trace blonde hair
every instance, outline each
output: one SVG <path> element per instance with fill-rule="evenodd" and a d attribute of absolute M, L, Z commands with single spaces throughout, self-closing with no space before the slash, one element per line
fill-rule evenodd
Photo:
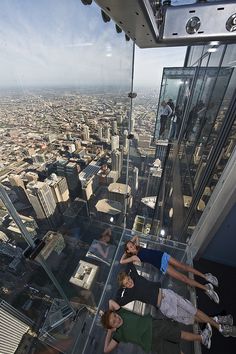
<path fill-rule="evenodd" d="M 126 272 L 124 271 L 123 271 L 119 273 L 117 277 L 117 280 L 120 287 L 123 286 L 123 282 L 126 276 L 127 277 L 128 276 Z"/>

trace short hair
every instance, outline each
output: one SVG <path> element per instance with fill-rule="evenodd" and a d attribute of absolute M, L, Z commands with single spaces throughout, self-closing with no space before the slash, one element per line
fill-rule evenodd
<path fill-rule="evenodd" d="M 101 324 L 102 324 L 104 328 L 109 329 L 113 328 L 112 327 L 109 322 L 110 320 L 110 315 L 115 311 L 109 310 L 105 311 L 104 313 L 101 317 Z"/>
<path fill-rule="evenodd" d="M 135 241 L 129 240 L 125 243 L 125 247 L 124 247 L 127 258 L 131 255 L 133 254 L 129 252 L 128 251 L 128 245 L 127 247 L 128 243 L 131 243 L 136 246 L 137 250 L 141 249 L 139 248 L 141 247 L 134 242 Z"/>
<path fill-rule="evenodd" d="M 128 274 L 124 271 L 123 271 L 119 273 L 117 277 L 117 279 L 119 286 L 123 286 L 123 282 L 126 276 L 127 278 Z"/>

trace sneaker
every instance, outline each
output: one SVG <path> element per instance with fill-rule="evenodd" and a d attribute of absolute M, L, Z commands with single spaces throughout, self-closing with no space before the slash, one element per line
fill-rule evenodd
<path fill-rule="evenodd" d="M 214 321 L 220 324 L 227 325 L 228 325 L 232 326 L 233 324 L 233 317 L 230 313 L 229 315 L 223 316 L 217 316 L 213 317 Z"/>
<path fill-rule="evenodd" d="M 214 290 L 214 286 L 210 283 L 208 283 L 204 285 L 208 288 L 206 289 L 213 290 Z"/>
<path fill-rule="evenodd" d="M 204 292 L 209 296 L 209 298 L 212 300 L 216 303 L 219 304 L 219 297 L 218 295 L 213 289 L 209 288 L 210 287 L 208 286 L 212 284 L 207 284 L 206 285 L 208 289 Z"/>
<path fill-rule="evenodd" d="M 219 330 L 221 334 L 225 337 L 235 337 L 236 335 L 236 326 L 228 325 L 220 325 L 220 330 Z"/>
<path fill-rule="evenodd" d="M 218 287 L 218 279 L 210 273 L 206 273 L 205 275 L 205 279 L 212 284 L 217 287 Z"/>
<path fill-rule="evenodd" d="M 212 328 L 211 327 L 209 323 L 207 323 L 206 328 L 201 332 L 202 344 L 208 348 L 206 349 L 210 349 L 211 345 Z"/>

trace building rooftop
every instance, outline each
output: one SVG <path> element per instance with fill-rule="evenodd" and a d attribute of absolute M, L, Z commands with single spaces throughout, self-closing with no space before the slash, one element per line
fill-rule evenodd
<path fill-rule="evenodd" d="M 122 194 L 130 193 L 131 191 L 131 187 L 125 184 L 119 183 L 111 183 L 108 187 L 108 191 L 110 192 Z"/>
<path fill-rule="evenodd" d="M 99 200 L 95 206 L 95 207 L 97 210 L 97 211 L 105 213 L 112 215 L 115 215 L 121 213 L 122 209 L 122 206 L 120 202 L 110 200 L 106 199 L 102 199 L 100 200 Z"/>

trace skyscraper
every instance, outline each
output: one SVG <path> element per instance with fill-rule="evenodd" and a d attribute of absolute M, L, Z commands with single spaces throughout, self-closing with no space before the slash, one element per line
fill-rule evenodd
<path fill-rule="evenodd" d="M 112 122 L 112 132 L 113 134 L 117 134 L 118 133 L 117 126 L 117 122 L 118 121 L 114 120 Z"/>
<path fill-rule="evenodd" d="M 128 137 L 127 139 L 128 135 L 128 131 L 126 130 L 124 130 L 123 136 L 124 134 L 123 138 L 124 142 L 123 141 L 124 151 L 126 153 L 128 152 L 129 142 Z"/>
<path fill-rule="evenodd" d="M 73 198 L 77 197 L 79 192 L 79 185 L 78 168 L 77 164 L 72 162 L 68 162 L 67 160 L 61 160 L 57 162 L 57 175 L 59 176 L 66 177 L 66 179 L 70 195 Z"/>
<path fill-rule="evenodd" d="M 109 144 L 110 141 L 110 128 L 108 124 L 105 128 L 104 133 L 104 137 Z"/>
<path fill-rule="evenodd" d="M 112 169 L 113 171 L 117 171 L 120 178 L 120 176 L 123 162 L 122 155 L 121 151 L 115 150 L 113 150 L 111 154 L 112 165 Z"/>
<path fill-rule="evenodd" d="M 117 135 L 113 135 L 115 136 L 111 136 L 111 149 L 112 151 L 118 149 L 119 149 L 119 136 Z"/>
<path fill-rule="evenodd" d="M 0 331 L 1 335 L 0 346 L 0 354 L 14 354 L 18 347 L 21 341 L 24 334 L 29 330 L 33 323 L 30 319 L 17 310 L 12 306 L 5 301 L 0 299 Z"/>
<path fill-rule="evenodd" d="M 136 120 L 132 117 L 130 121 L 130 131 L 133 132 L 134 132 L 135 121 Z"/>
<path fill-rule="evenodd" d="M 82 136 L 83 140 L 88 141 L 90 137 L 90 134 L 89 127 L 86 125 L 83 126 Z"/>
<path fill-rule="evenodd" d="M 52 174 L 49 178 L 44 181 L 50 186 L 50 187 L 53 194 L 55 200 L 61 212 L 65 212 L 63 211 L 68 207 L 69 199 L 69 191 L 66 179 L 65 177 L 61 177 L 56 175 L 57 174 Z"/>
<path fill-rule="evenodd" d="M 138 179 L 139 169 L 136 167 L 134 167 L 133 172 L 134 189 L 137 191 L 138 189 Z"/>
<path fill-rule="evenodd" d="M 67 164 L 65 170 L 66 174 L 66 178 L 68 186 L 70 192 L 73 197 L 77 197 L 79 192 L 79 185 L 78 168 L 76 163 L 70 162 L 68 163 Z"/>
<path fill-rule="evenodd" d="M 101 142 L 103 138 L 103 130 L 102 126 L 98 126 L 98 138 Z"/>
<path fill-rule="evenodd" d="M 43 182 L 29 182 L 27 185 L 27 192 L 29 199 L 36 214 L 38 220 L 45 221 L 49 226 L 54 227 L 60 224 L 60 220 L 57 205 L 50 187 L 47 183 Z"/>

